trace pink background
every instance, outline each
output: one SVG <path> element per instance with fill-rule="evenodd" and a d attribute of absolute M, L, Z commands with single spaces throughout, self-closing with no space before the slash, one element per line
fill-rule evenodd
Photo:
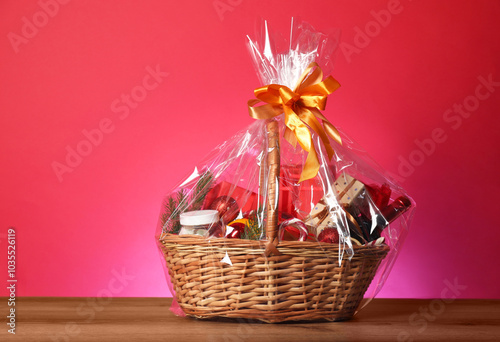
<path fill-rule="evenodd" d="M 320 30 L 333 26 L 343 30 L 344 51 L 338 54 L 334 75 L 343 86 L 332 96 L 325 114 L 364 147 L 382 166 L 404 181 L 404 186 L 418 203 L 417 214 L 401 254 L 379 297 L 440 297 L 446 279 L 467 287 L 459 295 L 464 298 L 500 298 L 497 245 L 500 239 L 497 198 L 498 188 L 500 77 L 500 1 L 401 1 L 399 5 L 393 1 L 245 1 L 241 0 L 171 1 L 73 1 L 48 9 L 53 16 L 44 16 L 37 1 L 2 1 L 0 5 L 0 130 L 1 148 L 0 281 L 6 281 L 6 235 L 8 226 L 17 227 L 17 262 L 18 296 L 102 296 L 169 296 L 154 238 L 162 197 L 215 146 L 253 121 L 247 115 L 246 102 L 259 84 L 245 46 L 245 34 L 253 34 L 258 17 L 267 18 L 275 28 L 287 35 L 291 16 L 299 16 Z M 58 180 L 52 163 L 65 163 L 66 147 L 86 149 L 84 130 L 91 131 L 107 124 L 102 141 Z M 419 152 L 415 140 L 430 139 L 434 130 L 441 140 L 427 155 Z M 146 80 L 149 90 L 143 94 L 139 88 L 151 68 L 157 67 L 169 76 Z M 132 104 L 127 118 L 121 96 L 133 92 L 143 100 Z M 389 7 L 393 12 L 388 19 L 382 25 L 376 23 L 377 14 Z M 489 88 L 480 85 L 479 77 L 491 78 L 497 83 Z M 460 119 L 453 105 L 465 103 L 465 118 Z M 23 33 L 24 17 L 39 27 Z M 413 160 L 414 170 L 402 169 L 401 158 Z M 371 34 L 362 41 L 359 31 Z M 0 295 L 7 295 L 6 286 L 1 286 Z M 221 14 L 214 8 L 226 4 Z"/>

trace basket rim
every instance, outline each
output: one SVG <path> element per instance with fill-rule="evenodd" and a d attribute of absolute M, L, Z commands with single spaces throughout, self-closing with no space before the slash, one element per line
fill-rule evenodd
<path fill-rule="evenodd" d="M 174 244 L 188 246 L 202 246 L 219 248 L 223 246 L 228 247 L 235 247 L 259 249 L 264 249 L 269 241 L 265 239 L 261 240 L 251 240 L 235 238 L 218 238 L 208 239 L 202 236 L 190 235 L 180 235 L 168 233 L 157 237 L 157 241 L 162 244 Z M 303 250 L 312 249 L 317 250 L 338 251 L 340 246 L 336 243 L 329 243 L 317 241 L 279 241 L 277 248 L 305 249 Z M 363 251 L 380 252 L 384 251 L 386 252 L 390 250 L 389 246 L 385 244 L 377 245 L 357 245 L 353 244 L 352 249 L 354 253 Z"/>

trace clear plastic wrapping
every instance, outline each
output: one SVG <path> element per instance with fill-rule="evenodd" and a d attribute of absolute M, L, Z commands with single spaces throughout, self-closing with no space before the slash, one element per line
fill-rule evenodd
<path fill-rule="evenodd" d="M 270 34 L 266 21 L 256 39 L 248 38 L 248 46 L 263 87 L 256 89 L 257 99 L 251 99 L 248 104 L 250 115 L 258 118 L 255 122 L 214 149 L 212 153 L 196 166 L 191 174 L 166 196 L 162 206 L 156 237 L 168 268 L 167 280 L 180 305 L 174 312 L 199 317 L 259 317 L 259 309 L 269 315 L 268 322 L 298 319 L 344 319 L 349 316 L 310 315 L 311 311 L 333 311 L 339 304 L 328 302 L 333 295 L 322 295 L 318 281 L 300 282 L 306 277 L 315 277 L 324 269 L 323 265 L 335 265 L 328 275 L 332 279 L 328 286 L 338 286 L 330 293 L 345 292 L 349 301 L 352 296 L 373 298 L 383 285 L 398 254 L 409 227 L 415 204 L 409 195 L 376 164 L 366 154 L 355 142 L 321 115 L 327 98 L 338 86 L 335 80 L 328 76 L 332 69 L 334 52 L 338 44 L 339 32 L 334 30 L 328 34 L 318 32 L 306 23 L 293 21 L 288 43 Z M 353 267 L 351 263 L 358 255 L 371 255 L 373 251 L 383 251 L 380 258 L 361 262 L 356 275 L 373 268 L 363 279 L 362 294 L 351 295 L 350 280 L 334 273 Z M 201 227 L 194 236 L 181 222 L 181 214 L 196 212 L 210 214 L 209 210 L 219 212 L 216 221 Z M 359 306 L 359 299 L 349 311 L 353 313 Z M 325 297 L 325 304 L 318 304 Z"/>

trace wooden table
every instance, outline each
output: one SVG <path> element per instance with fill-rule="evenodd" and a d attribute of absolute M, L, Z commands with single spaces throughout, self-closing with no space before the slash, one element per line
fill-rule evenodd
<path fill-rule="evenodd" d="M 2 310 L 3 322 L 0 333 L 0 341 L 157 341 L 260 341 L 371 341 L 500 341 L 500 300 L 457 300 L 446 303 L 439 300 L 414 300 L 376 299 L 350 321 L 340 322 L 266 324 L 234 321 L 204 321 L 174 316 L 169 310 L 171 299 L 167 298 L 78 298 L 22 297 L 16 301 L 16 335 L 7 333 L 8 327 L 5 323 L 8 308 L 6 304 Z M 6 298 L 0 298 L 1 303 L 8 303 Z"/>

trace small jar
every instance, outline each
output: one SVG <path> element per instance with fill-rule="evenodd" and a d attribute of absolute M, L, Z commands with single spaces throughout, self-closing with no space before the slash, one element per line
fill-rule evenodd
<path fill-rule="evenodd" d="M 205 237 L 209 237 L 214 230 L 219 230 L 218 227 L 220 226 L 219 221 L 219 212 L 216 210 L 199 210 L 197 211 L 193 211 L 187 212 L 180 214 L 180 218 L 181 228 L 179 235 L 199 235 Z"/>

